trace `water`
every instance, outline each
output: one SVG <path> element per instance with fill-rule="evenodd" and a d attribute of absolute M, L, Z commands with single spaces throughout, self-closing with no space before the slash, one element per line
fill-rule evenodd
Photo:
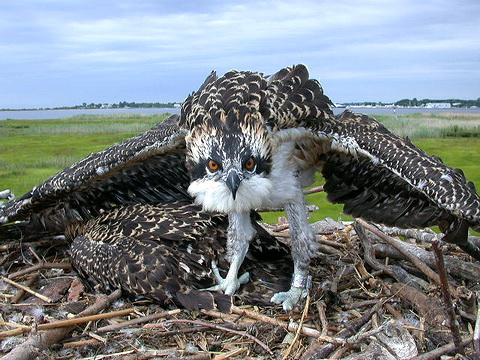
<path fill-rule="evenodd" d="M 132 108 L 130 109 L 83 109 L 61 110 L 38 110 L 0 111 L 0 120 L 13 119 L 27 119 L 31 120 L 52 119 L 66 118 L 78 115 L 104 115 L 127 114 L 137 114 L 150 115 L 164 113 L 180 114 L 180 108 Z M 480 108 L 465 109 L 449 108 L 451 109 L 421 108 L 405 108 L 379 107 L 346 107 L 352 111 L 367 114 L 390 115 L 395 115 L 418 113 L 449 113 L 453 112 L 460 113 L 476 113 L 480 115 Z M 336 114 L 343 112 L 346 108 L 333 108 Z"/>
<path fill-rule="evenodd" d="M 180 114 L 180 108 L 133 108 L 127 109 L 123 108 L 121 109 L 77 109 L 55 110 L 30 110 L 8 111 L 0 111 L 0 120 L 12 119 L 17 120 L 33 120 L 66 118 L 79 115 L 106 115 L 129 114 L 136 114 L 149 115 L 165 113 Z"/>

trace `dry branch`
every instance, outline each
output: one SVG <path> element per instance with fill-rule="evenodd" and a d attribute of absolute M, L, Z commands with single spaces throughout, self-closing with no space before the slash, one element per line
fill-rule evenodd
<path fill-rule="evenodd" d="M 383 258 L 388 257 L 396 259 L 408 259 L 396 249 L 400 247 L 407 251 L 428 265 L 432 269 L 436 268 L 435 258 L 433 253 L 425 250 L 418 246 L 397 239 L 393 239 L 396 245 L 395 247 L 385 244 L 375 244 L 374 248 L 376 255 Z M 451 276 L 473 281 L 477 281 L 480 277 L 480 263 L 464 261 L 454 256 L 444 256 L 445 266 L 447 271 Z"/>
<path fill-rule="evenodd" d="M 41 351 L 48 348 L 62 339 L 75 327 L 69 326 L 67 327 L 51 330 L 44 333 L 38 332 L 32 334 L 27 341 L 16 347 L 0 360 L 30 360 L 36 358 Z M 94 304 L 90 306 L 79 314 L 78 317 L 83 317 L 90 316 L 99 312 L 110 306 L 112 302 L 121 297 L 121 290 L 117 290 L 108 296 L 101 294 L 97 296 Z"/>
<path fill-rule="evenodd" d="M 453 342 L 448 344 L 447 344 L 429 352 L 419 355 L 412 359 L 410 360 L 432 360 L 440 358 L 442 355 L 454 353 L 457 347 Z M 464 347 L 468 345 L 472 342 L 472 338 L 471 336 L 467 336 L 462 339 L 462 346 Z"/>
<path fill-rule="evenodd" d="M 453 337 L 453 339 L 457 352 L 465 356 L 465 353 L 456 318 L 455 310 L 454 310 L 450 293 L 446 270 L 445 269 L 442 251 L 440 247 L 440 243 L 438 240 L 432 242 L 432 246 L 437 262 L 439 276 L 441 283 L 441 288 L 446 309 L 449 319 L 448 325 L 451 330 Z"/>
<path fill-rule="evenodd" d="M 33 295 L 43 301 L 47 303 L 52 303 L 53 301 L 52 299 L 33 290 L 28 287 L 2 276 L 0 279 L 1 279 L 5 282 L 20 289 Z"/>
<path fill-rule="evenodd" d="M 318 340 L 312 344 L 303 355 L 300 360 L 311 360 L 316 359 L 325 358 L 337 348 L 339 344 L 344 344 L 345 341 L 338 343 L 330 343 L 326 345 L 322 345 L 324 344 Z M 346 329 L 337 334 L 337 338 L 346 339 L 356 334 L 372 317 L 383 305 L 383 301 L 379 301 L 370 311 L 362 316 L 358 319 Z"/>
<path fill-rule="evenodd" d="M 17 272 L 9 274 L 8 277 L 9 279 L 13 279 L 24 275 L 33 272 L 43 269 L 52 269 L 56 268 L 63 269 L 71 269 L 71 264 L 69 263 L 56 263 L 40 262 L 40 263 Z"/>
<path fill-rule="evenodd" d="M 124 329 L 130 326 L 139 324 L 156 320 L 181 313 L 183 311 L 179 309 L 174 309 L 176 310 L 166 311 L 142 317 L 137 318 L 119 323 L 98 328 L 96 331 L 101 332 L 114 331 L 120 329 Z"/>
<path fill-rule="evenodd" d="M 283 321 L 267 316 L 257 312 L 233 306 L 232 308 L 232 312 L 239 315 L 244 315 L 253 319 L 255 319 L 272 325 L 281 327 L 290 331 L 296 331 L 299 326 L 293 323 L 287 323 Z M 301 326 L 301 334 L 312 337 L 320 337 L 320 333 L 318 330 L 303 326 Z"/>
<path fill-rule="evenodd" d="M 365 228 L 388 243 L 396 248 L 400 252 L 409 260 L 424 274 L 429 278 L 433 280 L 436 284 L 440 285 L 440 280 L 438 276 L 435 272 L 416 256 L 412 255 L 410 252 L 406 251 L 403 247 L 397 246 L 397 242 L 391 237 L 385 234 L 377 228 L 358 218 L 357 222 L 361 224 Z"/>

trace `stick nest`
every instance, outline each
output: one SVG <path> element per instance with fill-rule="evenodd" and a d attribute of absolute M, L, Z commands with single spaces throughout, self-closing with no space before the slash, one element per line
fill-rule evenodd
<path fill-rule="evenodd" d="M 443 244 L 431 231 L 410 231 L 374 226 L 365 222 L 341 223 L 328 219 L 315 224 L 320 246 L 319 255 L 312 264 L 313 285 L 310 295 L 289 315 L 278 306 L 265 307 L 238 306 L 229 315 L 214 311 L 195 312 L 138 301 L 134 302 L 122 299 L 118 290 L 111 294 L 93 294 L 87 291 L 69 264 L 68 243 L 60 237 L 47 237 L 0 243 L 0 354 L 5 359 L 155 359 L 171 358 L 194 359 L 370 359 L 434 359 L 444 354 L 462 353 L 473 357 L 477 343 L 475 332 L 478 308 L 476 294 L 480 277 L 480 266 L 455 246 Z M 281 221 L 275 225 L 264 225 L 270 232 L 285 242 L 289 241 L 288 223 Z M 432 241 L 441 248 L 443 259 L 436 258 L 432 248 Z M 443 277 L 437 266 L 440 260 L 448 273 Z"/>

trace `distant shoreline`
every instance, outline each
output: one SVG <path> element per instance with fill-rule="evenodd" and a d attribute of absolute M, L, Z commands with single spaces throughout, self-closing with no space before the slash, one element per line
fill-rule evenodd
<path fill-rule="evenodd" d="M 176 114 L 180 113 L 180 108 L 119 108 L 115 109 L 109 108 L 104 109 L 63 109 L 41 110 L 0 110 L 0 120 L 38 120 L 67 118 L 82 115 L 118 115 L 122 114 L 151 116 L 157 114 L 169 113 Z M 380 106 L 372 107 L 343 106 L 334 108 L 334 113 L 338 114 L 346 110 L 373 115 L 395 115 L 419 113 L 441 113 L 445 114 L 450 113 L 473 114 L 480 115 L 480 108 L 436 108 L 414 107 L 393 107 L 389 106 L 383 107 Z"/>

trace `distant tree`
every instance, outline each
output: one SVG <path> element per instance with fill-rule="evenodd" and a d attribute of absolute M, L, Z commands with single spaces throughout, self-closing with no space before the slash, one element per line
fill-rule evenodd
<path fill-rule="evenodd" d="M 400 100 L 394 103 L 394 105 L 399 106 L 406 107 L 410 106 L 411 100 L 409 99 L 403 99 L 401 100 Z"/>

